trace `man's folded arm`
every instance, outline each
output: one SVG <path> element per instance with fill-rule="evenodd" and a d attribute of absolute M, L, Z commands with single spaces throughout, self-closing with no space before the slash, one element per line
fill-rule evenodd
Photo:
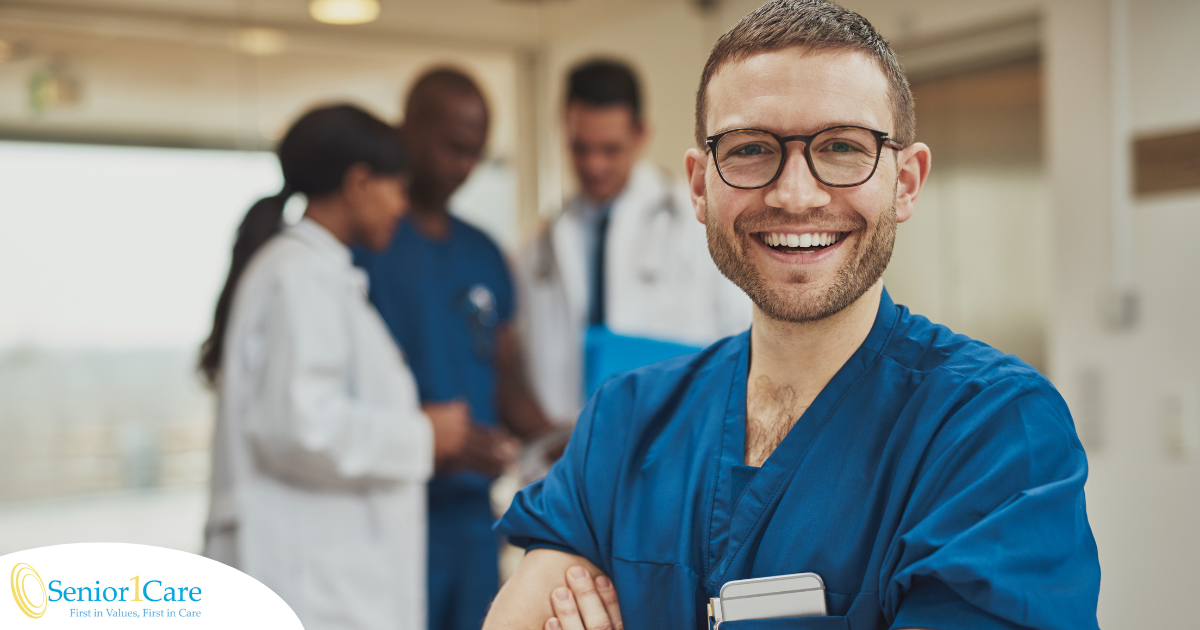
<path fill-rule="evenodd" d="M 573 566 L 583 566 L 595 577 L 603 574 L 598 568 L 583 557 L 552 549 L 540 548 L 531 550 L 525 555 L 513 575 L 506 581 L 493 602 L 483 625 L 483 630 L 543 630 L 545 622 L 554 615 L 551 604 L 551 593 L 556 588 L 566 585 L 565 576 L 567 569 Z"/>

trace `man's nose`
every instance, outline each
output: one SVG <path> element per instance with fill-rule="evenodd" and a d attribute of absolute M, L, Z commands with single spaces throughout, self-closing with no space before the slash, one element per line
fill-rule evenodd
<path fill-rule="evenodd" d="M 594 178 L 603 176 L 607 170 L 608 166 L 607 160 L 601 155 L 592 155 L 584 162 L 583 169 L 587 175 Z"/>
<path fill-rule="evenodd" d="M 584 161 L 593 169 L 602 168 L 608 161 L 607 155 L 600 151 L 590 151 Z"/>
<path fill-rule="evenodd" d="M 803 151 L 803 146 L 798 143 L 795 147 L 790 147 L 782 170 L 778 177 L 766 190 L 765 202 L 770 205 L 791 212 L 803 212 L 813 208 L 823 207 L 829 204 L 832 198 L 827 188 L 815 177 L 806 160 Z"/>

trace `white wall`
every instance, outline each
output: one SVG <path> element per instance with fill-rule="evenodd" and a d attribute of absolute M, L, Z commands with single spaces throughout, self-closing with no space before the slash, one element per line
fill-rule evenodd
<path fill-rule="evenodd" d="M 1018 356 L 1040 370 L 1046 370 L 1046 327 L 1049 305 L 1049 194 L 1042 153 L 1042 103 L 1040 62 L 1031 60 L 926 78 L 913 83 L 919 138 L 932 148 L 934 166 L 913 217 L 899 228 L 894 252 L 883 280 L 895 301 L 948 327 Z"/>
<path fill-rule="evenodd" d="M 1200 252 L 1190 236 L 1200 231 L 1200 193 L 1180 194 L 1133 201 L 1130 231 L 1116 235 L 1129 243 L 1128 270 L 1116 269 L 1116 275 L 1129 274 L 1140 301 L 1141 318 L 1131 330 L 1116 331 L 1102 323 L 1097 304 L 1114 282 L 1113 204 L 1129 203 L 1127 190 L 1114 191 L 1110 184 L 1115 175 L 1114 152 L 1129 152 L 1131 136 L 1175 126 L 1200 126 L 1200 80 L 1193 60 L 1200 58 L 1200 44 L 1194 34 L 1200 23 L 1200 5 L 1184 0 L 1141 0 L 1130 4 L 1128 24 L 1117 26 L 1117 38 L 1128 37 L 1128 51 L 1113 62 L 1109 1 L 1053 2 L 1047 6 L 1048 116 L 1049 148 L 1054 200 L 1054 303 L 1050 354 L 1055 381 L 1074 408 L 1091 416 L 1078 419 L 1090 444 L 1089 512 L 1100 547 L 1104 578 L 1100 611 L 1102 625 L 1111 628 L 1182 628 L 1196 625 L 1190 604 L 1200 583 L 1195 567 L 1200 563 L 1200 543 L 1193 533 L 1200 514 L 1200 451 L 1181 455 L 1166 408 L 1182 393 L 1194 395 L 1200 384 L 1199 280 Z M 1114 65 L 1119 72 L 1122 60 L 1129 65 L 1127 101 L 1113 101 Z M 1121 108 L 1127 107 L 1128 130 L 1121 131 Z M 1089 372 L 1095 385 L 1083 386 Z"/>
<path fill-rule="evenodd" d="M 275 157 L 267 153 L 7 142 L 0 142 L 0 259 L 0 293 L 6 306 L 0 310 L 0 349 L 20 343 L 64 347 L 174 347 L 199 343 L 210 324 L 212 307 L 227 269 L 231 236 L 252 201 L 277 191 L 282 183 Z"/>
<path fill-rule="evenodd" d="M 493 121 L 487 149 L 488 160 L 452 205 L 456 213 L 481 226 L 510 251 L 517 246 L 517 192 L 513 167 L 518 157 L 517 122 L 517 65 L 513 50 L 495 45 L 469 48 L 400 38 L 355 37 L 354 31 L 339 31 L 341 35 L 315 34 L 307 30 L 282 31 L 283 48 L 275 54 L 257 56 L 237 52 L 230 46 L 237 29 L 213 24 L 183 28 L 171 20 L 135 20 L 118 14 L 96 25 L 84 20 L 17 21 L 0 11 L 0 35 L 19 44 L 19 53 L 7 62 L 0 60 L 0 138 L 60 139 L 269 150 L 298 116 L 315 105 L 336 102 L 357 103 L 390 123 L 400 120 L 402 100 L 414 79 L 430 66 L 447 64 L 465 69 L 477 78 L 489 101 Z M 29 83 L 33 75 L 48 68 L 78 84 L 79 102 L 38 112 L 30 104 Z"/>
<path fill-rule="evenodd" d="M 21 53 L 0 64 L 0 130 L 24 134 L 65 135 L 75 134 L 190 141 L 189 144 L 245 148 L 270 148 L 292 120 L 315 103 L 345 100 L 362 105 L 390 122 L 398 120 L 403 96 L 417 74 L 431 65 L 449 63 L 466 69 L 478 78 L 492 105 L 493 125 L 489 148 L 491 156 L 510 158 L 514 152 L 516 91 L 512 52 L 504 48 L 470 49 L 374 38 L 356 39 L 352 31 L 339 36 L 317 36 L 303 32 L 282 32 L 284 46 L 277 54 L 257 56 L 235 52 L 228 43 L 236 30 L 212 26 L 199 32 L 172 32 L 169 21 L 162 25 L 113 17 L 105 23 L 112 32 L 76 23 L 9 24 L 0 13 L 0 35 L 20 44 Z M 40 113 L 31 109 L 28 86 L 32 74 L 50 67 L 79 83 L 80 103 Z"/>

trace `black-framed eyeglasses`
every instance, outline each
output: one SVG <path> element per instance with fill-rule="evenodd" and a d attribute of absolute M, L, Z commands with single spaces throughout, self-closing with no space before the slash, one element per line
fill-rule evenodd
<path fill-rule="evenodd" d="M 842 188 L 858 186 L 869 180 L 876 170 L 883 147 L 899 150 L 905 148 L 888 137 L 888 133 L 857 126 L 837 126 L 822 130 L 812 135 L 781 136 L 766 130 L 748 128 L 731 130 L 707 137 L 706 144 L 714 157 L 718 174 L 727 185 L 740 189 L 756 189 L 768 186 L 780 176 L 787 157 L 787 143 L 797 140 L 804 143 L 804 157 L 815 178 L 826 186 Z"/>

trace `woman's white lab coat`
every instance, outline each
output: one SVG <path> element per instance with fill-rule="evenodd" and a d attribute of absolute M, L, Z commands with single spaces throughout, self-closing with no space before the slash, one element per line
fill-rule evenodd
<path fill-rule="evenodd" d="M 696 220 L 686 187 L 645 162 L 636 166 L 625 189 L 613 200 L 605 254 L 605 311 L 607 328 L 618 334 L 702 346 L 750 327 L 751 303 L 744 293 L 721 275 L 709 255 L 704 226 Z M 557 421 L 573 421 L 583 405 L 583 350 L 589 295 L 588 264 L 585 245 L 586 213 L 596 209 L 579 196 L 566 204 L 561 214 L 526 253 L 520 263 L 522 330 L 531 382 L 545 411 Z"/>
<path fill-rule="evenodd" d="M 387 329 L 366 295 L 366 276 L 351 264 L 351 252 L 320 225 L 305 219 L 270 240 L 252 259 L 239 282 L 229 319 L 220 374 L 218 422 L 215 435 L 212 506 L 206 530 L 206 555 L 240 568 L 278 593 L 294 609 L 307 630 L 330 628 L 425 630 L 426 482 L 433 468 L 432 428 L 427 417 L 420 411 L 415 383 Z"/>

